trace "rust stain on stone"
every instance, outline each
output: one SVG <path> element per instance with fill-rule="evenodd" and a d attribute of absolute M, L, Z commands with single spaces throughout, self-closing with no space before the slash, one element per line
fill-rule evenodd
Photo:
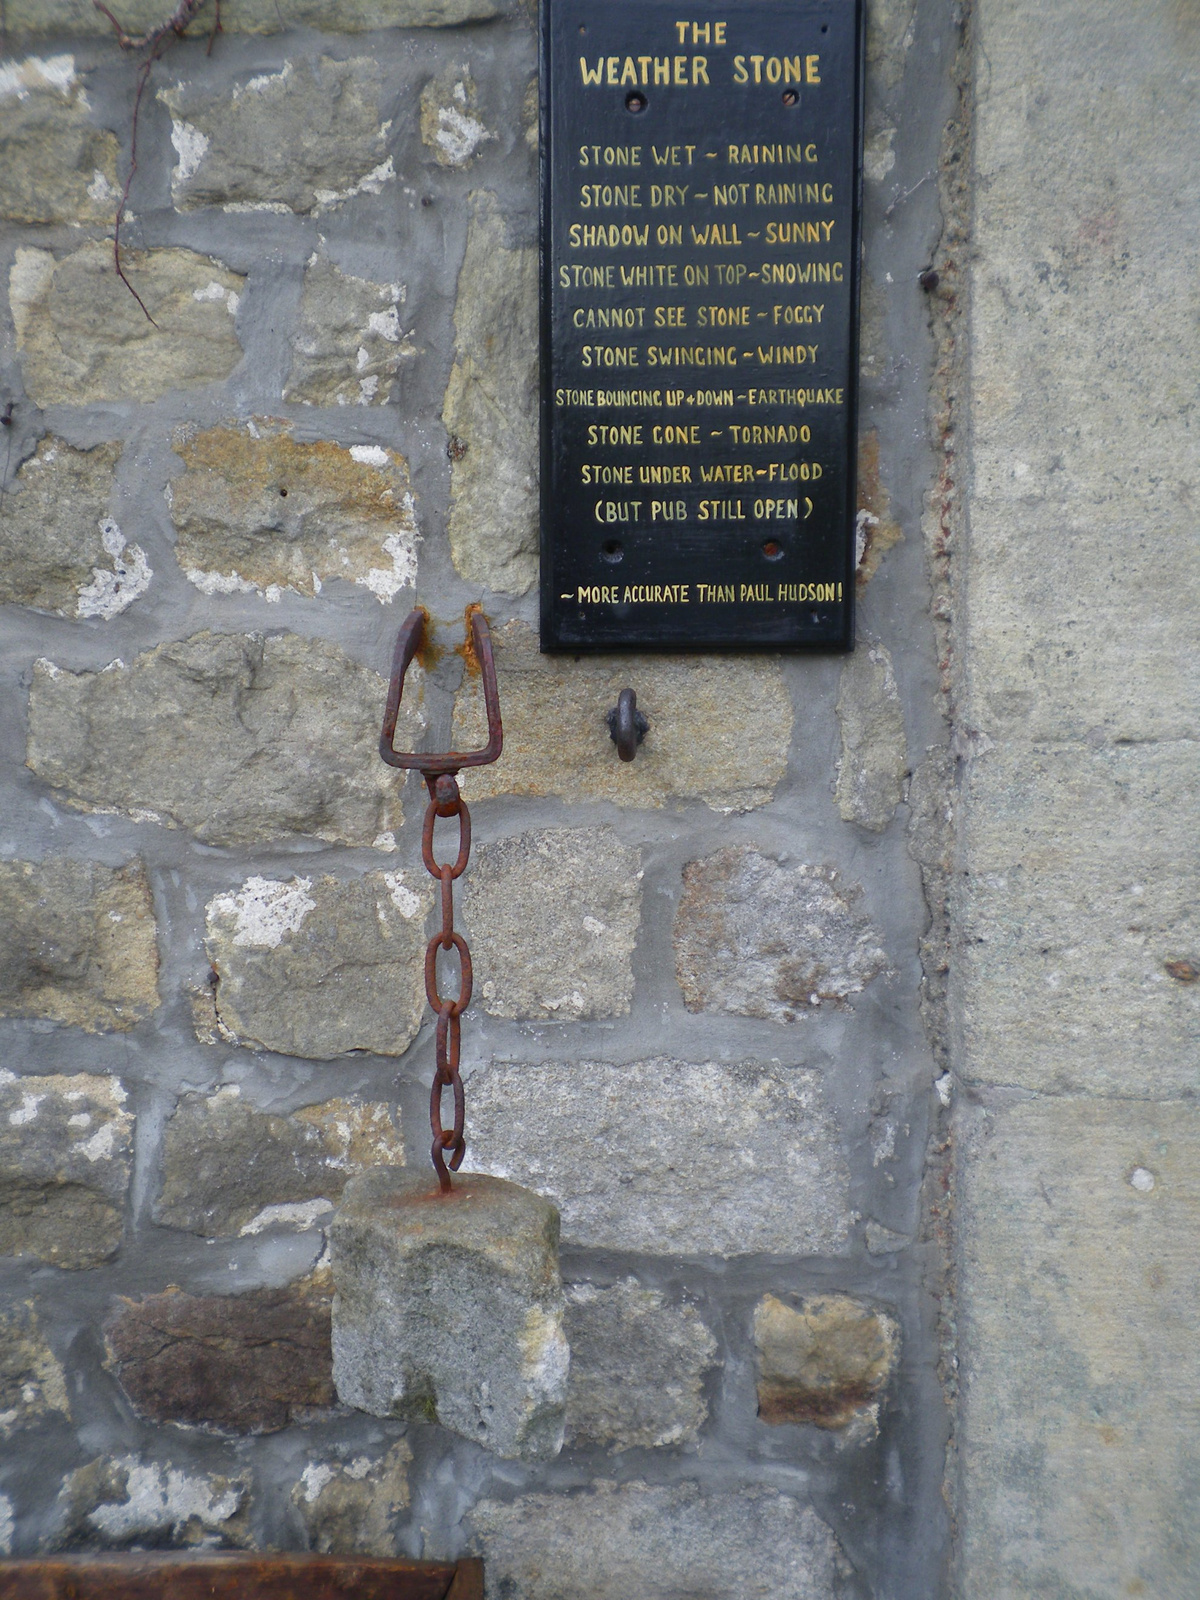
<path fill-rule="evenodd" d="M 1190 960 L 1172 960 L 1164 963 L 1165 969 L 1172 978 L 1181 983 L 1189 984 L 1196 982 L 1200 975 L 1200 965 Z"/>
<path fill-rule="evenodd" d="M 481 667 L 474 646 L 472 627 L 472 619 L 475 614 L 482 612 L 482 605 L 473 601 L 464 608 L 464 642 L 458 646 L 456 652 L 463 658 L 468 676 L 475 678 L 480 675 Z"/>
<path fill-rule="evenodd" d="M 861 591 L 875 574 L 886 551 L 902 541 L 903 533 L 891 514 L 890 498 L 881 480 L 879 439 L 877 430 L 871 429 L 860 435 L 857 468 L 858 532 L 861 548 L 857 566 L 857 584 Z"/>

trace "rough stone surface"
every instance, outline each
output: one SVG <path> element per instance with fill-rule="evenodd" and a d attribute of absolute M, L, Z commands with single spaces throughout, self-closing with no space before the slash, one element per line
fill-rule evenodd
<path fill-rule="evenodd" d="M 785 865 L 750 846 L 729 847 L 686 866 L 674 933 L 677 976 L 689 1011 L 720 1011 L 790 1023 L 827 1004 L 841 1005 L 887 968 L 887 959 L 869 918 L 860 907 L 861 889 L 855 885 L 842 887 L 839 873 L 829 866 Z"/>
<path fill-rule="evenodd" d="M 223 0 L 221 11 L 222 30 L 231 33 L 272 34 L 299 25 L 332 32 L 358 33 L 393 27 L 452 27 L 501 15 L 504 7 L 500 0 L 290 0 L 286 14 L 275 0 Z M 111 37 L 111 24 L 95 10 L 90 0 L 6 0 L 8 32 L 15 37 L 58 34 Z M 143 33 L 163 22 L 164 12 L 159 0 L 125 0 L 119 16 L 128 33 Z M 212 32 L 212 6 L 203 6 L 187 31 L 191 36 L 204 37 Z"/>
<path fill-rule="evenodd" d="M 422 90 L 420 106 L 420 124 L 422 141 L 433 153 L 436 163 L 443 167 L 463 168 L 469 166 L 485 145 L 496 137 L 476 115 L 477 89 L 468 69 L 450 64 Z"/>
<path fill-rule="evenodd" d="M 501 1017 L 573 1020 L 621 1015 L 629 1011 L 633 990 L 632 955 L 639 927 L 641 900 L 639 852 L 623 844 L 612 829 L 553 829 L 512 836 L 477 848 L 463 912 L 470 927 L 478 993 L 488 1014 Z"/>
<path fill-rule="evenodd" d="M 0 1256 L 31 1256 L 64 1268 L 88 1268 L 113 1256 L 121 1240 L 125 1199 L 131 1179 L 134 1115 L 124 1110 L 125 1092 L 116 1080 L 92 1075 L 18 1077 L 10 1072 L 0 1072 Z"/>
<path fill-rule="evenodd" d="M 836 706 L 841 735 L 841 753 L 835 790 L 841 818 L 876 832 L 884 831 L 901 799 L 907 767 L 907 753 L 902 706 L 890 655 L 878 640 L 862 639 L 843 667 Z"/>
<path fill-rule="evenodd" d="M 366 1454 L 347 1460 L 320 1460 L 309 1463 L 290 1495 L 307 1535 L 308 1548 L 321 1554 L 394 1557 L 398 1550 L 398 1523 L 410 1500 L 408 1470 L 413 1454 L 403 1438 L 378 1460 Z"/>
<path fill-rule="evenodd" d="M 14 483 L 0 501 L 0 603 L 15 603 L 67 617 L 112 619 L 145 593 L 153 575 L 142 548 L 129 544 L 108 509 L 120 444 L 104 444 L 82 452 L 51 436 L 40 442 L 36 454 L 21 466 Z"/>
<path fill-rule="evenodd" d="M 0 71 L 0 216 L 19 224 L 110 223 L 120 194 L 116 184 L 118 143 L 114 134 L 96 126 L 89 115 L 91 108 L 70 54 L 7 63 Z"/>
<path fill-rule="evenodd" d="M 142 862 L 135 860 L 122 869 L 109 869 L 93 862 L 54 857 L 40 863 L 0 861 L 0 1016 L 42 1018 L 96 1032 L 131 1029 L 157 1009 L 158 949 L 150 887 Z"/>
<path fill-rule="evenodd" d="M 308 213 L 324 210 L 360 193 L 377 193 L 396 176 L 387 148 L 388 123 L 378 113 L 384 83 L 378 63 L 367 57 L 338 60 L 323 56 L 317 63 L 291 59 L 276 73 L 259 74 L 242 82 L 228 96 L 186 83 L 159 92 L 171 113 L 177 162 L 172 175 L 172 196 L 177 209 L 188 211 L 214 205 Z"/>
<path fill-rule="evenodd" d="M 277 1289 L 260 1289 L 243 1295 L 198 1297 L 173 1289 L 139 1301 L 121 1300 L 104 1328 L 110 1361 L 135 1410 L 150 1421 L 202 1425 L 235 1432 L 272 1432 L 308 1418 L 313 1411 L 333 1405 L 329 1291 L 304 1283 Z"/>
<path fill-rule="evenodd" d="M 70 1406 L 63 1370 L 44 1337 L 33 1303 L 25 1303 L 0 1316 L 0 1436 L 7 1438 L 24 1429 L 42 1426 L 55 1415 L 70 1419 Z"/>
<path fill-rule="evenodd" d="M 1200 1225 L 1200 1113 L 1194 1103 L 1042 1099 L 1000 1106 L 965 1129 L 959 1164 L 961 1446 L 964 1594 L 981 1599 L 996 1595 L 1186 1596 L 1200 1583 L 1200 1546 L 1195 1509 L 1200 1470 L 1200 1314 L 1195 1291 L 1195 1242 Z"/>
<path fill-rule="evenodd" d="M 522 1600 L 627 1600 L 634 1595 L 651 1600 L 762 1600 L 777 1596 L 792 1600 L 833 1600 L 839 1553 L 835 1537 L 811 1509 L 774 1489 L 759 1486 L 734 1492 L 706 1492 L 693 1482 L 666 1488 L 635 1481 L 619 1485 L 602 1481 L 586 1492 L 569 1495 L 531 1494 L 507 1503 L 485 1500 L 472 1513 L 471 1524 L 484 1557 L 488 1600 L 520 1595 Z"/>
<path fill-rule="evenodd" d="M 154 321 L 150 320 L 115 272 L 111 242 L 94 241 L 57 260 L 50 251 L 19 247 L 9 276 L 10 300 L 25 388 L 37 405 L 84 404 L 101 401 L 152 401 L 175 389 L 189 389 L 225 380 L 242 357 L 234 322 L 245 280 L 214 259 L 185 249 L 122 250 L 122 268 Z"/>
<path fill-rule="evenodd" d="M 223 1037 L 290 1055 L 325 1060 L 352 1052 L 401 1056 L 416 1035 L 424 1012 L 424 920 L 434 900 L 423 884 L 416 893 L 399 873 L 377 873 L 343 883 L 333 877 L 293 879 L 283 882 L 252 877 L 237 891 L 217 896 L 207 907 L 207 949 L 213 972 L 217 1023 Z"/>
<path fill-rule="evenodd" d="M 207 1546 L 245 1546 L 251 1542 L 248 1522 L 250 1474 L 233 1477 L 187 1469 L 132 1456 L 101 1457 L 68 1474 L 56 1505 L 55 1530 L 45 1545 L 52 1550 Z"/>
<path fill-rule="evenodd" d="M 314 253 L 305 269 L 299 322 L 292 337 L 291 369 L 282 395 L 286 401 L 317 406 L 384 405 L 392 398 L 400 368 L 418 355 L 409 335 L 402 327 L 400 309 L 406 299 L 406 286 L 397 283 L 377 284 L 343 272 L 326 257 Z"/>
<path fill-rule="evenodd" d="M 448 529 L 454 565 L 463 577 L 494 591 L 525 594 L 537 579 L 538 326 L 537 251 L 529 246 L 512 247 L 495 196 L 485 191 L 474 195 L 466 251 L 458 282 L 455 316 L 455 357 L 443 403 L 443 421 L 451 439 L 451 496 Z"/>
<path fill-rule="evenodd" d="M 661 1291 L 643 1288 L 631 1279 L 604 1290 L 581 1284 L 568 1289 L 565 1329 L 572 1354 L 566 1413 L 566 1442 L 572 1446 L 603 1445 L 612 1450 L 696 1444 L 709 1412 L 703 1391 L 705 1378 L 714 1365 L 718 1345 L 695 1307 L 670 1305 Z"/>
<path fill-rule="evenodd" d="M 540 1190 L 560 1207 L 564 1239 L 570 1244 L 662 1254 L 834 1253 L 846 1242 L 851 1217 L 846 1169 L 838 1126 L 826 1107 L 820 1077 L 812 1071 L 753 1062 L 688 1064 L 664 1058 L 619 1065 L 594 1062 L 496 1063 L 469 1074 L 470 1134 L 466 1167 L 495 1173 Z M 652 1086 L 656 1104 L 670 1108 L 666 1115 L 646 1117 L 646 1091 Z"/>
<path fill-rule="evenodd" d="M 171 515 L 177 533 L 176 558 L 191 582 L 208 594 L 256 590 L 273 599 L 285 588 L 312 597 L 328 580 L 341 579 L 366 587 L 385 603 L 416 584 L 418 534 L 406 460 L 384 447 L 297 442 L 286 425 L 257 420 L 242 427 L 230 426 L 178 435 L 174 446 L 188 469 L 170 485 Z"/>
<path fill-rule="evenodd" d="M 332 842 L 369 845 L 397 826 L 402 817 L 395 781 L 376 755 L 386 688 L 379 675 L 349 659 L 334 645 L 290 635 L 200 633 L 95 672 L 67 672 L 44 660 L 36 663 L 30 699 L 28 766 L 85 811 L 113 810 L 187 829 L 204 843 L 229 847 L 305 833 Z M 418 680 L 401 711 L 398 740 L 412 740 L 420 729 Z"/>
<path fill-rule="evenodd" d="M 745 811 L 769 804 L 785 772 L 793 722 L 791 703 L 778 662 L 769 658 L 639 657 L 570 658 L 541 656 L 533 628 L 513 621 L 493 633 L 505 728 L 504 753 L 497 764 L 464 772 L 461 787 L 469 801 L 506 795 L 557 796 L 570 801 L 608 800 L 628 806 L 657 807 L 698 799 L 719 812 Z M 633 764 L 621 763 L 605 719 L 624 687 L 636 681 L 638 705 L 652 725 Z M 486 719 L 478 677 L 468 676 L 457 698 L 454 728 L 455 748 L 474 748 L 486 741 Z"/>
<path fill-rule="evenodd" d="M 858 1443 L 877 1435 L 880 1400 L 897 1369 L 901 1335 L 895 1317 L 851 1296 L 833 1294 L 808 1297 L 793 1306 L 768 1293 L 759 1302 L 754 1312 L 759 1416 L 768 1424 L 811 1423 L 825 1430 L 846 1430 Z"/>
<path fill-rule="evenodd" d="M 363 1174 L 349 1183 L 329 1234 L 335 1287 L 333 1338 L 335 1382 L 340 1400 L 374 1414 L 437 1422 L 504 1457 L 540 1458 L 556 1455 L 561 1445 L 570 1350 L 563 1332 L 564 1301 L 558 1263 L 559 1218 L 553 1207 L 530 1192 L 488 1176 L 458 1177 L 452 1195 L 441 1196 L 433 1173 L 391 1170 Z"/>
<path fill-rule="evenodd" d="M 349 1177 L 373 1165 L 403 1165 L 404 1153 L 399 1121 L 385 1104 L 333 1099 L 284 1115 L 261 1112 L 246 1103 L 235 1086 L 208 1095 L 184 1095 L 166 1126 L 163 1160 L 164 1182 L 153 1216 L 158 1223 L 211 1237 L 255 1234 L 278 1224 L 304 1228 L 326 1220 Z"/>

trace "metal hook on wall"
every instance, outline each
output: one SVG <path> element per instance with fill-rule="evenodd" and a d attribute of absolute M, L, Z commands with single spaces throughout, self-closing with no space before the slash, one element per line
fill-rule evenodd
<path fill-rule="evenodd" d="M 650 727 L 649 721 L 642 712 L 637 709 L 636 694 L 632 688 L 625 688 L 620 694 L 617 706 L 609 711 L 606 718 L 611 739 L 615 743 L 622 762 L 631 762 Z"/>

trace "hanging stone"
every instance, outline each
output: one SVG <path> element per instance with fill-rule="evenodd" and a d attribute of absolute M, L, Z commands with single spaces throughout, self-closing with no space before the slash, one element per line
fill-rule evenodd
<path fill-rule="evenodd" d="M 342 1402 L 374 1415 L 438 1423 L 505 1458 L 545 1459 L 562 1447 L 569 1350 L 563 1330 L 564 1299 L 558 1262 L 559 1214 L 552 1204 L 527 1189 L 487 1175 L 459 1175 L 451 1194 L 442 1196 L 432 1172 L 378 1167 L 353 1178 L 346 1188 L 332 1224 L 334 1382 Z"/>

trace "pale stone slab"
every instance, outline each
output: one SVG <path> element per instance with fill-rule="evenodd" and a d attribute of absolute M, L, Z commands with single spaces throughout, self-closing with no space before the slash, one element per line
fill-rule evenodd
<path fill-rule="evenodd" d="M 501 15 L 505 9 L 500 0 L 290 0 L 285 13 L 276 0 L 221 0 L 221 29 L 234 33 L 271 34 L 299 25 L 331 32 L 358 33 L 393 27 L 452 27 Z M 8 32 L 13 36 L 54 34 L 112 36 L 112 26 L 88 0 L 6 0 Z M 124 0 L 117 14 L 126 31 L 136 35 L 160 25 L 165 15 L 161 0 Z M 190 36 L 205 37 L 213 28 L 214 8 L 211 0 L 201 8 L 187 32 Z"/>
<path fill-rule="evenodd" d="M 366 1453 L 343 1459 L 317 1459 L 310 1462 L 291 1491 L 291 1499 L 305 1531 L 308 1548 L 321 1554 L 391 1558 L 397 1554 L 400 1517 L 410 1504 L 408 1472 L 413 1452 L 403 1438 L 378 1459 Z"/>
<path fill-rule="evenodd" d="M 313 254 L 304 273 L 299 323 L 292 337 L 292 363 L 283 394 L 285 401 L 315 406 L 386 405 L 392 397 L 400 370 L 419 353 L 401 322 L 401 307 L 407 298 L 406 286 L 398 283 L 378 284 L 343 272 L 325 256 Z"/>
<path fill-rule="evenodd" d="M 900 1329 L 894 1315 L 852 1296 L 833 1294 L 806 1297 L 793 1304 L 768 1293 L 757 1303 L 754 1316 L 759 1417 L 770 1425 L 809 1423 L 826 1430 L 839 1430 L 855 1444 L 877 1437 L 881 1398 L 895 1374 L 900 1354 Z"/>
<path fill-rule="evenodd" d="M 257 1234 L 274 1227 L 308 1228 L 326 1223 L 350 1176 L 373 1166 L 403 1165 L 405 1157 L 399 1114 L 383 1103 L 338 1099 L 317 1103 L 290 1114 L 264 1113 L 246 1102 L 234 1085 L 210 1095 L 183 1095 L 166 1126 L 163 1156 L 163 1187 L 153 1212 L 155 1222 L 209 1237 Z"/>
<path fill-rule="evenodd" d="M 884 832 L 903 795 L 903 784 L 908 768 L 903 712 L 890 654 L 878 640 L 861 639 L 842 669 L 836 706 L 841 735 L 841 752 L 836 781 L 836 795 L 840 817 L 874 832 Z"/>
<path fill-rule="evenodd" d="M 423 883 L 415 893 L 400 873 L 377 872 L 344 883 L 334 878 L 248 879 L 239 890 L 217 896 L 208 904 L 206 946 L 215 980 L 214 994 L 217 1028 L 224 1038 L 289 1055 L 325 1061 L 354 1051 L 401 1056 L 416 1036 L 426 1006 L 423 977 L 424 923 L 434 898 Z"/>
<path fill-rule="evenodd" d="M 791 701 L 777 659 L 761 657 L 648 656 L 554 657 L 541 655 L 534 630 L 523 622 L 509 622 L 492 635 L 506 729 L 504 751 L 497 764 L 464 772 L 461 789 L 470 801 L 504 795 L 557 796 L 569 801 L 609 801 L 629 806 L 657 808 L 697 800 L 720 812 L 743 812 L 768 804 L 786 771 L 793 721 Z M 622 690 L 632 684 L 651 727 L 633 763 L 621 763 L 605 719 Z M 477 675 L 467 677 L 455 703 L 454 748 L 474 748 L 486 742 L 486 719 Z"/>
<path fill-rule="evenodd" d="M 296 442 L 288 425 L 257 418 L 244 425 L 181 431 L 173 441 L 188 470 L 170 484 L 169 499 L 179 565 L 194 585 L 209 594 L 255 591 L 275 600 L 284 589 L 310 596 L 320 593 L 323 583 L 337 578 L 363 586 L 385 604 L 416 585 L 418 533 L 407 460 L 381 445 L 344 447 L 328 442 Z"/>
<path fill-rule="evenodd" d="M 114 1255 L 121 1241 L 125 1201 L 131 1178 L 135 1117 L 124 1109 L 125 1091 L 114 1079 L 92 1075 L 20 1076 L 0 1071 L 0 1256 L 32 1256 L 66 1269 L 92 1267 Z"/>
<path fill-rule="evenodd" d="M 1195 960 L 1200 948 L 1195 814 L 1200 771 L 1195 742 L 1091 748 L 1075 746 L 1010 747 L 991 751 L 971 762 L 962 801 L 961 846 L 971 874 L 958 890 L 961 941 L 955 957 L 954 996 L 962 1052 L 957 1070 L 970 1081 L 1106 1094 L 1175 1094 L 1195 1088 L 1195 1051 L 1200 1032 L 1200 985 L 1173 977 L 1167 964 Z"/>
<path fill-rule="evenodd" d="M 155 1011 L 159 1005 L 157 930 L 149 884 L 143 864 L 136 860 L 117 870 L 91 862 L 53 856 L 40 863 L 0 861 L 0 1016 L 43 1018 L 95 1032 L 131 1029 Z"/>
<path fill-rule="evenodd" d="M 469 69 L 450 63 L 439 75 L 427 83 L 421 94 L 420 125 L 422 140 L 440 167 L 467 168 L 496 135 L 488 129 L 476 113 L 478 93 Z"/>
<path fill-rule="evenodd" d="M 114 811 L 188 830 L 207 845 L 244 845 L 297 834 L 357 845 L 386 844 L 403 818 L 396 780 L 378 759 L 378 739 L 387 687 L 379 675 L 353 661 L 334 645 L 293 635 L 223 634 L 203 632 L 94 672 L 68 672 L 43 659 L 35 664 L 29 714 L 28 767 L 84 811 Z M 397 741 L 405 744 L 418 736 L 423 724 L 420 678 L 416 677 L 401 709 Z"/>
<path fill-rule="evenodd" d="M 511 247 L 495 195 L 484 190 L 473 197 L 466 251 L 458 281 L 455 314 L 455 356 L 443 403 L 443 422 L 450 436 L 451 496 L 448 530 L 454 566 L 463 577 L 494 591 L 525 594 L 536 580 L 538 556 L 538 324 L 537 251 L 530 246 Z"/>
<path fill-rule="evenodd" d="M 70 54 L 5 62 L 0 82 L 0 215 L 11 222 L 27 224 L 80 223 L 111 223 L 118 200 L 117 173 L 118 142 L 114 134 L 95 125 L 90 116 L 91 106 Z"/>
<path fill-rule="evenodd" d="M 145 311 L 116 274 L 111 242 L 93 241 L 58 259 L 49 251 L 19 247 L 9 277 L 9 296 L 26 390 L 37 405 L 88 404 L 100 401 L 152 401 L 173 390 L 194 388 L 225 380 L 243 355 L 234 322 L 245 280 L 214 259 L 185 249 L 122 250 L 122 268 L 146 307 Z"/>
<path fill-rule="evenodd" d="M 69 1420 L 71 1412 L 64 1373 L 45 1338 L 33 1302 L 25 1302 L 0 1315 L 0 1437 L 8 1438 L 28 1428 L 43 1428 L 55 1415 Z"/>
<path fill-rule="evenodd" d="M 557 1454 L 561 1446 L 570 1351 L 563 1330 L 563 1295 L 558 1263 L 559 1217 L 554 1207 L 531 1192 L 491 1176 L 458 1176 L 452 1194 L 441 1195 L 434 1173 L 387 1169 L 363 1174 L 349 1183 L 329 1233 L 335 1292 L 333 1320 L 334 1375 L 340 1400 L 374 1414 L 435 1421 L 504 1457 L 546 1458 Z"/>
<path fill-rule="evenodd" d="M 635 1481 L 619 1485 L 602 1481 L 581 1494 L 529 1494 L 507 1503 L 485 1499 L 471 1513 L 470 1524 L 484 1558 L 488 1600 L 518 1595 L 524 1600 L 723 1600 L 832 1600 L 840 1564 L 837 1540 L 810 1508 L 770 1487 L 751 1487 L 735 1491 L 706 1491 L 693 1482 L 666 1488 Z"/>
<path fill-rule="evenodd" d="M 488 1014 L 510 1018 L 552 1018 L 574 1020 L 621 1015 L 629 1012 L 633 989 L 632 955 L 641 919 L 640 853 L 622 843 L 613 829 L 553 829 L 512 836 L 477 848 L 464 905 L 475 960 L 476 992 Z"/>
<path fill-rule="evenodd" d="M 1183 1600 L 1200 1590 L 1200 1544 L 1195 1513 L 1196 1484 L 1200 1481 L 1200 1315 L 1195 1290 L 1196 1239 L 1200 1230 L 1200 1110 L 1191 1102 L 1040 1100 L 998 1106 L 972 1119 L 959 1159 L 961 1440 L 963 1595 L 971 1600 L 1050 1594 L 1101 1600 L 1137 1595 Z"/>
<path fill-rule="evenodd" d="M 810 1070 L 755 1062 L 690 1064 L 661 1058 L 620 1065 L 590 1061 L 528 1063 L 496 1062 L 468 1074 L 468 1167 L 525 1182 L 553 1200 L 561 1212 L 564 1238 L 570 1244 L 662 1254 L 829 1254 L 843 1249 L 853 1217 L 839 1125 L 826 1106 L 820 1075 Z"/>
<path fill-rule="evenodd" d="M 226 1476 L 129 1455 L 118 1457 L 100 1457 L 67 1475 L 53 1512 L 53 1529 L 45 1540 L 44 1549 L 73 1551 L 83 1548 L 142 1548 L 212 1546 L 250 1547 L 253 1541 L 249 1525 L 250 1473 Z"/>

